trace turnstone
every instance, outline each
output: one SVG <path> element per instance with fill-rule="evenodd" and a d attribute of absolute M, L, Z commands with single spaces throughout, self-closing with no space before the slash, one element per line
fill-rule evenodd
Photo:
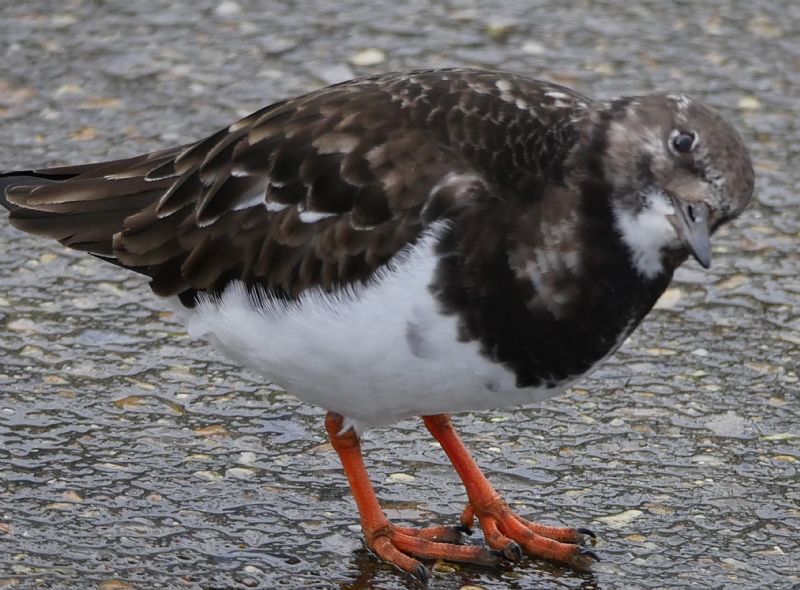
<path fill-rule="evenodd" d="M 359 509 L 367 545 L 381 558 L 424 579 L 427 572 L 417 559 L 441 558 L 484 564 L 525 554 L 578 567 L 588 566 L 597 556 L 585 546 L 589 530 L 541 525 L 518 517 L 494 490 L 459 439 L 447 414 L 539 402 L 557 394 L 613 353 L 649 311 L 688 254 L 708 268 L 711 233 L 745 209 L 753 192 L 754 174 L 743 140 L 721 116 L 686 95 L 655 94 L 597 102 L 567 88 L 513 74 L 454 68 L 389 74 L 348 81 L 268 106 L 198 142 L 125 160 L 3 173 L 1 198 L 15 227 L 52 238 L 149 277 L 153 292 L 176 303 L 192 334 L 204 338 L 233 359 L 328 412 L 325 423 Z M 467 528 L 477 516 L 490 548 L 458 544 L 458 527 L 410 528 L 391 525 L 381 509 L 361 458 L 359 435 L 365 428 L 419 415 L 452 462 L 469 496 L 461 523 Z"/>

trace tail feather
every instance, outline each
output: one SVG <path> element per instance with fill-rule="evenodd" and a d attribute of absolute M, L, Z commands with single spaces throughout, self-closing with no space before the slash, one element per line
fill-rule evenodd
<path fill-rule="evenodd" d="M 0 204 L 10 211 L 9 219 L 13 226 L 23 231 L 56 239 L 68 247 L 86 251 L 114 261 L 113 237 L 124 228 L 125 220 L 132 215 L 155 206 L 171 182 L 169 177 L 152 180 L 145 179 L 146 173 L 174 158 L 182 147 L 130 159 L 75 166 L 0 173 Z"/>
<path fill-rule="evenodd" d="M 22 187 L 33 187 L 48 184 L 58 180 L 69 178 L 71 176 L 64 176 L 42 175 L 32 171 L 13 171 L 15 172 L 0 173 L 0 205 L 11 211 L 21 208 L 9 200 L 7 193 L 14 190 L 18 190 Z"/>

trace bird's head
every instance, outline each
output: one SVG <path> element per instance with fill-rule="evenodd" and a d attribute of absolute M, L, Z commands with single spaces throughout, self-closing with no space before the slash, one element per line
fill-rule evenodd
<path fill-rule="evenodd" d="M 649 278 L 660 275 L 667 265 L 675 266 L 690 253 L 703 267 L 709 268 L 711 258 L 710 235 L 722 224 L 738 215 L 750 202 L 754 186 L 754 173 L 748 152 L 739 134 L 723 117 L 706 106 L 683 95 L 652 95 L 607 102 L 598 107 L 596 122 L 603 129 L 602 172 L 612 191 L 612 207 L 616 228 L 630 253 L 632 262 L 639 273 Z"/>

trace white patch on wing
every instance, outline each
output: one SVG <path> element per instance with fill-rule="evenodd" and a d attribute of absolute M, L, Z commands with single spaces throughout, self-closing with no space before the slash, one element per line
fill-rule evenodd
<path fill-rule="evenodd" d="M 348 133 L 340 132 L 331 132 L 314 139 L 312 143 L 313 147 L 321 154 L 349 153 L 358 145 L 359 139 L 357 136 Z"/>
<path fill-rule="evenodd" d="M 495 82 L 495 85 L 501 92 L 503 100 L 508 100 L 509 102 L 513 102 L 513 97 L 510 97 L 510 92 L 512 87 L 509 81 L 502 79 Z"/>
<path fill-rule="evenodd" d="M 500 92 L 499 98 L 504 101 L 513 104 L 516 108 L 526 111 L 536 118 L 537 115 L 535 107 L 525 100 L 525 98 L 519 95 L 519 92 L 515 92 L 515 89 L 511 82 L 504 79 L 502 79 L 495 82 L 495 86 Z M 475 89 L 474 85 L 470 85 L 473 90 Z"/>
<path fill-rule="evenodd" d="M 509 81 L 501 79 L 495 82 L 495 86 L 500 92 L 500 99 L 502 100 L 516 105 L 517 98 L 512 91 L 513 87 Z"/>
<path fill-rule="evenodd" d="M 435 196 L 439 192 L 445 188 L 455 185 L 460 185 L 467 186 L 475 182 L 484 182 L 477 174 L 469 173 L 449 172 L 442 177 L 431 189 L 429 193 L 429 199 Z"/>
<path fill-rule="evenodd" d="M 556 91 L 547 91 L 544 96 L 553 100 L 552 105 L 557 108 L 565 108 L 574 106 L 576 102 L 574 98 L 562 92 Z M 583 103 L 580 104 L 583 106 Z"/>
<path fill-rule="evenodd" d="M 282 211 L 288 207 L 288 204 L 279 203 L 268 201 L 265 204 L 265 208 L 270 212 L 278 212 Z"/>
<path fill-rule="evenodd" d="M 389 423 L 412 416 L 485 409 L 535 402 L 559 394 L 559 388 L 516 388 L 513 371 L 480 355 L 478 342 L 459 341 L 457 316 L 442 314 L 429 289 L 438 261 L 434 249 L 445 224 L 437 224 L 413 247 L 401 253 L 368 284 L 334 293 L 313 290 L 288 303 L 247 289 L 239 282 L 232 283 L 220 297 L 201 297 L 188 320 L 190 335 L 207 339 L 229 357 L 273 381 L 301 399 L 345 415 L 358 428 Z"/>
<path fill-rule="evenodd" d="M 242 168 L 239 168 L 234 165 L 231 170 L 231 176 L 236 177 L 247 177 L 252 175 L 252 173 Z"/>
<path fill-rule="evenodd" d="M 323 212 L 310 211 L 303 209 L 298 204 L 298 212 L 299 220 L 304 223 L 315 223 L 323 219 L 337 215 L 337 213 Z"/>
<path fill-rule="evenodd" d="M 231 211 L 237 211 L 265 204 L 265 196 L 262 192 L 258 192 L 235 206 Z"/>
<path fill-rule="evenodd" d="M 640 274 L 649 279 L 656 278 L 663 270 L 663 264 L 662 255 L 664 248 L 679 241 L 677 233 L 668 216 L 675 214 L 673 204 L 667 195 L 659 191 L 654 191 L 647 196 L 647 205 L 637 213 L 620 206 L 615 207 L 614 212 L 616 227 L 629 251 L 634 266 Z"/>

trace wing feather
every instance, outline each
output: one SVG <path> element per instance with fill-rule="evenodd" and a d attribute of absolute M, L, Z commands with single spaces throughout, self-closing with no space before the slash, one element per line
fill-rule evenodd
<path fill-rule="evenodd" d="M 392 74 L 351 81 L 269 106 L 195 143 L 125 160 L 23 172 L 3 183 L 13 223 L 21 229 L 51 236 L 69 246 L 84 249 L 150 276 L 153 290 L 160 295 L 178 295 L 190 305 L 196 291 L 218 292 L 235 278 L 280 296 L 292 297 L 309 288 L 327 289 L 368 279 L 378 268 L 420 235 L 427 223 L 475 199 L 508 194 L 519 188 L 526 164 L 527 136 L 541 135 L 548 125 L 522 109 L 525 104 L 543 100 L 545 91 L 556 87 L 514 76 L 468 70 Z"/>

